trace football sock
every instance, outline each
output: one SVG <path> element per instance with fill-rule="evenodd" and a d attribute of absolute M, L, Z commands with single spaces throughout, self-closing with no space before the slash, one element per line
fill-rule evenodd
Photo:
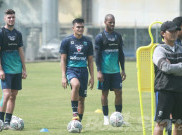
<path fill-rule="evenodd" d="M 82 121 L 83 115 L 84 114 L 78 114 L 80 119 L 80 123 Z"/>
<path fill-rule="evenodd" d="M 12 116 L 12 114 L 8 113 L 6 113 L 6 115 L 5 122 L 6 122 L 10 123 Z"/>
<path fill-rule="evenodd" d="M 104 116 L 108 116 L 108 105 L 106 106 L 102 106 L 102 108 Z"/>
<path fill-rule="evenodd" d="M 0 121 L 1 119 L 4 123 L 4 118 L 5 112 L 0 112 Z"/>
<path fill-rule="evenodd" d="M 78 115 L 78 101 L 71 101 L 71 104 L 73 113 L 77 113 Z"/>
<path fill-rule="evenodd" d="M 122 105 L 115 105 L 115 108 L 116 112 L 122 112 Z"/>

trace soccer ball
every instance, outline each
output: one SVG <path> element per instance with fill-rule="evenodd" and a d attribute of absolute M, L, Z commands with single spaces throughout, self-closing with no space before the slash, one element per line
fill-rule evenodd
<path fill-rule="evenodd" d="M 16 116 L 12 116 L 11 122 L 10 123 L 10 127 L 15 130 L 23 130 L 24 128 L 24 123 L 23 119 L 20 118 Z"/>
<path fill-rule="evenodd" d="M 80 133 L 82 129 L 82 125 L 80 121 L 76 120 L 73 120 L 69 122 L 67 128 L 68 132 L 73 133 Z"/>
<path fill-rule="evenodd" d="M 123 117 L 121 113 L 119 112 L 115 112 L 111 114 L 110 119 L 110 124 L 114 127 L 120 127 L 123 123 Z"/>
<path fill-rule="evenodd" d="M 0 132 L 3 130 L 4 126 L 4 124 L 2 120 L 0 120 Z"/>

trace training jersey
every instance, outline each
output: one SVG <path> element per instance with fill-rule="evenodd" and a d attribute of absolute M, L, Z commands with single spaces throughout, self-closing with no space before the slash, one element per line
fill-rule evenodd
<path fill-rule="evenodd" d="M 182 44 L 181 39 L 177 39 L 175 42 L 175 44 L 182 46 Z"/>
<path fill-rule="evenodd" d="M 11 32 L 10 30 L 3 27 L 3 28 L 0 29 L 0 38 L 1 56 L 1 64 L 4 72 L 7 73 L 13 74 L 22 73 L 22 66 L 21 59 L 19 53 L 18 48 L 23 46 L 22 35 L 20 32 L 15 29 L 14 28 Z"/>
<path fill-rule="evenodd" d="M 98 34 L 95 39 L 95 45 L 96 55 L 96 59 L 97 71 L 101 71 L 103 73 L 119 73 L 120 71 L 120 69 L 119 62 L 121 65 L 122 70 L 124 70 L 124 62 L 125 60 L 123 50 L 122 48 L 123 44 L 122 38 L 120 34 L 116 32 L 109 33 L 105 31 L 103 32 Z"/>
<path fill-rule="evenodd" d="M 155 71 L 155 91 L 163 91 L 178 92 L 182 93 L 182 54 L 182 46 L 176 45 L 173 47 L 170 46 L 166 44 L 159 44 L 155 49 L 153 55 L 153 60 Z"/>
<path fill-rule="evenodd" d="M 74 36 L 75 35 L 71 35 L 67 37 L 61 42 L 60 51 L 58 51 L 62 54 L 67 54 L 67 67 L 87 67 L 87 62 L 88 56 L 94 55 L 93 54 L 93 47 L 92 43 L 87 37 L 83 36 L 79 39 Z"/>

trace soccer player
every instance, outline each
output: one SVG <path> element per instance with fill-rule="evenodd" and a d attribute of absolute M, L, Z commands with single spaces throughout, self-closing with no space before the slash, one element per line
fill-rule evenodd
<path fill-rule="evenodd" d="M 158 101 L 156 108 L 156 113 L 155 117 L 156 125 L 154 129 L 154 135 L 161 135 L 163 134 L 163 130 L 164 128 L 170 120 L 170 114 L 172 114 L 172 122 L 173 120 L 175 126 L 174 127 L 173 135 L 181 135 L 182 133 L 182 104 L 181 106 L 182 100 L 182 50 L 182 46 L 175 44 L 175 40 L 177 39 L 177 34 L 179 30 L 181 30 L 174 22 L 170 21 L 165 21 L 161 26 L 161 35 L 164 41 L 164 44 L 161 44 L 156 47 L 153 54 L 153 60 L 155 71 L 155 85 L 156 101 Z"/>
<path fill-rule="evenodd" d="M 101 98 L 102 108 L 104 116 L 104 125 L 109 125 L 109 119 L 108 115 L 109 111 L 108 106 L 108 98 L 109 90 L 114 91 L 115 93 L 115 110 L 118 112 L 122 112 L 122 81 L 124 81 L 126 77 L 124 66 L 125 59 L 123 51 L 123 43 L 122 38 L 120 34 L 114 31 L 115 23 L 115 17 L 111 14 L 107 14 L 105 17 L 105 22 L 104 20 L 105 26 L 105 30 L 97 35 L 95 39 L 96 62 L 97 69 L 98 89 L 102 90 L 102 94 Z M 120 74 L 120 65 L 121 67 L 122 72 Z"/>
<path fill-rule="evenodd" d="M 72 26 L 73 31 L 73 35 L 71 35 L 67 37 L 62 41 L 60 49 L 61 57 L 62 80 L 62 84 L 63 88 L 67 88 L 67 84 L 70 83 L 71 87 L 71 103 L 73 114 L 73 120 L 79 120 L 81 121 L 83 116 L 84 110 L 84 104 L 85 98 L 87 95 L 87 84 L 90 85 L 90 89 L 92 89 L 94 85 L 94 79 L 93 58 L 93 47 L 92 43 L 87 37 L 83 36 L 84 28 L 84 20 L 80 18 L 77 18 L 72 21 L 73 27 Z M 90 75 L 90 79 L 88 83 L 88 74 L 87 65 L 89 70 Z"/>
<path fill-rule="evenodd" d="M 174 18 L 173 21 L 178 27 L 182 29 L 182 16 L 181 16 Z M 182 46 L 182 30 L 181 30 L 179 31 L 178 32 L 178 36 L 176 41 L 174 42 L 177 44 L 181 46 Z"/>
<path fill-rule="evenodd" d="M 0 48 L 1 52 L 0 67 L 0 73 L 1 85 L 3 93 L 2 100 L 1 98 L 0 113 L 0 118 L 3 122 L 4 120 L 4 116 L 6 115 L 4 124 L 4 128 L 5 130 L 10 128 L 10 123 L 12 115 L 14 110 L 16 97 L 18 93 L 18 91 L 22 89 L 22 78 L 26 79 L 27 76 L 25 62 L 23 48 L 22 34 L 14 28 L 15 20 L 15 11 L 11 9 L 9 9 L 5 11 L 4 19 L 5 23 L 4 27 L 0 29 Z"/>

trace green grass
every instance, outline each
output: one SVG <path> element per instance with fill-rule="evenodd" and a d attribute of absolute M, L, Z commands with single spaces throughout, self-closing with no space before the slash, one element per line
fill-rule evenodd
<path fill-rule="evenodd" d="M 42 135 L 40 134 L 49 135 L 64 135 L 69 134 L 66 129 L 68 122 L 71 120 L 72 114 L 70 102 L 70 88 L 64 90 L 61 86 L 61 75 L 60 64 L 57 62 L 47 62 L 43 63 L 27 63 L 27 67 L 28 77 L 26 80 L 23 80 L 23 90 L 19 92 L 16 102 L 16 107 L 14 113 L 14 115 L 21 117 L 25 122 L 25 129 L 22 131 L 12 131 L 10 130 L 1 132 L 0 135 Z M 126 62 L 126 69 L 127 79 L 123 83 L 123 110 L 124 120 L 130 124 L 129 126 L 125 126 L 117 128 L 110 126 L 103 126 L 103 115 L 93 112 L 97 109 L 101 109 L 101 105 L 100 100 L 101 92 L 96 89 L 97 84 L 96 75 L 96 69 L 95 72 L 95 85 L 93 90 L 88 90 L 88 96 L 85 102 L 85 111 L 82 123 L 83 127 L 82 135 L 91 135 L 95 134 L 104 135 L 142 135 L 142 129 L 140 112 L 139 99 L 137 88 L 137 77 L 136 62 Z M 147 134 L 151 134 L 150 129 L 150 93 L 143 93 L 144 97 L 143 99 L 145 103 L 145 117 L 147 129 Z M 114 93 L 110 91 L 109 98 L 109 112 L 110 114 L 115 111 L 114 104 Z M 40 133 L 40 129 L 46 128 L 50 131 L 47 133 Z"/>

